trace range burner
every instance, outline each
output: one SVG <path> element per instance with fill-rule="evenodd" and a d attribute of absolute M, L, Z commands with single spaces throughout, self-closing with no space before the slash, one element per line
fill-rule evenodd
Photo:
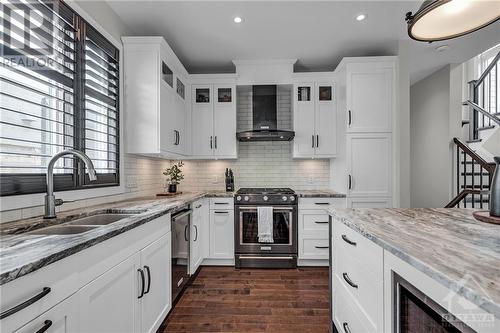
<path fill-rule="evenodd" d="M 292 189 L 288 188 L 240 188 L 236 193 L 234 201 L 236 205 L 297 205 L 297 197 Z"/>

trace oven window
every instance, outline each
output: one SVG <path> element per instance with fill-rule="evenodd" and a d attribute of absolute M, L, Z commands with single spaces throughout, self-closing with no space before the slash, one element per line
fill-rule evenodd
<path fill-rule="evenodd" d="M 275 209 L 273 212 L 273 236 L 274 240 L 273 244 L 291 244 L 291 220 L 292 214 L 290 210 L 283 210 Z M 241 242 L 243 244 L 252 244 L 259 243 L 258 238 L 258 229 L 257 210 L 240 212 Z"/>

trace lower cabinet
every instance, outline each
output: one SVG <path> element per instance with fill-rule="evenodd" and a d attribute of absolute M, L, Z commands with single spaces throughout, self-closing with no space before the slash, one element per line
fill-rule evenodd
<path fill-rule="evenodd" d="M 347 198 L 347 207 L 350 208 L 391 208 L 392 206 L 392 202 L 391 198 L 363 198 L 359 197 L 361 198 Z"/>
<path fill-rule="evenodd" d="M 204 254 L 209 252 L 204 250 L 208 245 L 208 237 L 209 210 L 207 201 L 202 199 L 195 202 L 191 206 L 193 210 L 191 223 L 190 248 L 190 274 L 195 274 L 195 273 L 205 257 Z"/>
<path fill-rule="evenodd" d="M 209 253 L 211 259 L 234 259 L 234 209 L 216 209 L 214 210 L 210 210 L 210 221 L 209 226 L 210 230 L 209 232 L 210 240 Z"/>
<path fill-rule="evenodd" d="M 73 295 L 55 306 L 14 332 L 25 333 L 41 332 L 60 333 L 77 332 L 77 321 L 78 317 L 77 306 L 77 297 Z"/>

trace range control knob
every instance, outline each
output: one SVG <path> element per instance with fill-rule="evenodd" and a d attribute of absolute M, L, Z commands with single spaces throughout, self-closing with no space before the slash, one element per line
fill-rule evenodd
<path fill-rule="evenodd" d="M 245 201 L 249 201 L 249 197 L 247 196 L 245 196 L 244 199 Z"/>
<path fill-rule="evenodd" d="M 295 199 L 295 197 L 294 196 L 290 196 L 290 201 L 294 201 Z"/>
<path fill-rule="evenodd" d="M 288 198 L 285 196 L 283 196 L 282 199 L 283 201 L 287 201 Z"/>
<path fill-rule="evenodd" d="M 236 199 L 237 201 L 241 201 L 241 196 L 237 196 Z"/>
<path fill-rule="evenodd" d="M 263 196 L 263 200 L 266 201 L 268 201 L 268 197 L 267 196 Z"/>

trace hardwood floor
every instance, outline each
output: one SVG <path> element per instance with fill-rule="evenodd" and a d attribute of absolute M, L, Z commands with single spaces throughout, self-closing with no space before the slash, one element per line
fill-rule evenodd
<path fill-rule="evenodd" d="M 261 332 L 286 333 L 299 332 L 324 333 L 329 332 L 328 268 L 307 268 L 279 270 L 269 269 L 247 269 L 237 270 L 232 267 L 202 267 L 197 277 L 189 287 L 158 331 L 162 333 L 191 332 Z"/>

